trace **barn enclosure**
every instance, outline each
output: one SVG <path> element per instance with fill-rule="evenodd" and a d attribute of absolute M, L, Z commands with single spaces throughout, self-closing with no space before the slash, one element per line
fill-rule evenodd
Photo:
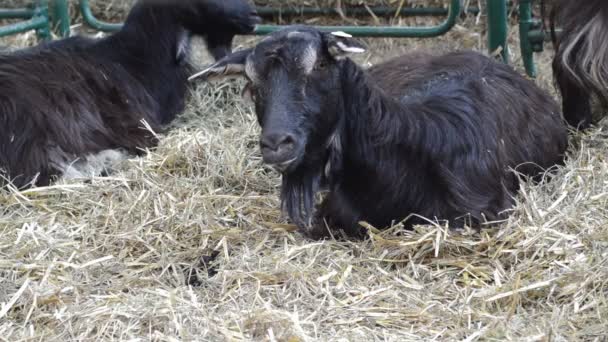
<path fill-rule="evenodd" d="M 262 6 L 258 8 L 259 14 L 266 17 L 289 16 L 347 15 L 392 16 L 408 15 L 413 16 L 435 16 L 444 15 L 448 17 L 440 25 L 425 27 L 374 26 L 325 25 L 321 28 L 326 31 L 340 30 L 357 37 L 375 37 L 412 38 L 435 37 L 444 34 L 453 28 L 461 13 L 480 14 L 480 7 L 469 6 L 470 1 L 450 0 L 449 5 L 442 7 L 408 7 L 403 0 L 395 7 L 388 4 L 373 7 L 365 6 L 345 7 L 344 9 L 327 7 L 317 8 L 304 7 L 297 4 L 279 4 L 275 6 Z M 509 6 L 519 12 L 520 48 L 527 74 L 532 77 L 537 76 L 532 54 L 543 51 L 543 44 L 547 36 L 540 19 L 532 17 L 533 0 L 521 0 L 514 4 L 506 0 L 485 1 L 488 32 L 488 49 L 499 52 L 505 62 L 509 61 L 507 38 L 508 22 L 507 12 Z M 27 8 L 9 9 L 0 9 L 0 18 L 19 18 L 28 20 L 4 27 L 0 27 L 0 36 L 35 30 L 41 39 L 50 39 L 50 31 L 54 28 L 62 38 L 70 35 L 70 17 L 68 0 L 38 0 Z M 122 24 L 105 22 L 95 17 L 89 0 L 78 0 L 77 8 L 85 24 L 96 30 L 111 32 L 119 29 Z M 280 29 L 282 25 L 259 25 L 253 34 L 263 35 Z"/>
<path fill-rule="evenodd" d="M 216 341 L 607 341 L 608 332 L 608 124 L 604 120 L 588 131 L 572 133 L 565 166 L 555 167 L 554 174 L 538 184 L 524 179 L 508 220 L 489 224 L 483 231 L 453 231 L 432 222 L 406 230 L 398 223 L 384 232 L 365 224 L 368 239 L 313 241 L 302 236 L 279 210 L 280 174 L 263 164 L 259 149 L 259 129 L 251 102 L 242 96 L 243 80 L 227 81 L 196 84 L 184 111 L 160 138 L 159 146 L 144 155 L 125 160 L 107 176 L 59 181 L 49 186 L 22 190 L 9 186 L 0 189 L 0 341 L 91 341 L 95 340 Z M 363 68 L 411 51 L 445 52 L 465 49 L 481 51 L 509 63 L 559 100 L 551 73 L 552 49 L 540 20 L 542 10 L 538 1 L 468 0 L 256 0 L 256 5 L 264 20 L 253 35 L 236 37 L 234 50 L 252 47 L 277 26 L 300 23 L 351 32 L 369 48 L 354 59 Z M 134 1 L 104 0 L 0 0 L 0 54 L 35 45 L 46 39 L 58 39 L 69 34 L 107 36 L 121 24 Z M 212 62 L 202 40 L 195 40 L 193 60 L 201 70 Z"/>

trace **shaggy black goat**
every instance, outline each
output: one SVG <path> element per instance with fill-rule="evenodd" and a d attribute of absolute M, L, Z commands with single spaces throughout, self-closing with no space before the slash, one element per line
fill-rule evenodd
<path fill-rule="evenodd" d="M 556 52 L 553 62 L 554 79 L 562 96 L 564 116 L 568 123 L 577 128 L 588 128 L 593 122 L 591 99 L 595 97 L 604 110 L 608 109 L 608 2 L 604 0 L 587 0 L 583 2 L 568 0 L 554 0 L 549 2 L 552 6 L 550 18 L 552 37 Z M 556 33 L 556 25 L 561 29 L 561 33 Z"/>
<path fill-rule="evenodd" d="M 438 57 L 427 55 L 404 56 L 364 71 L 345 55 L 364 51 L 360 44 L 341 33 L 322 33 L 311 28 L 295 26 L 274 34 L 252 49 L 235 52 L 199 74 L 205 78 L 221 77 L 229 73 L 246 75 L 262 131 L 260 144 L 264 161 L 283 172 L 282 202 L 291 219 L 302 228 L 318 233 L 324 219 L 332 227 L 343 229 L 347 234 L 356 236 L 363 233 L 357 223 L 364 220 L 379 228 L 389 226 L 393 221 L 406 219 L 406 225 L 424 221 L 420 217 L 449 221 L 451 227 L 462 227 L 466 222 L 476 227 L 485 220 L 501 219 L 504 210 L 512 206 L 514 193 L 518 190 L 518 177 L 507 168 L 514 168 L 526 175 L 538 175 L 562 160 L 567 143 L 566 128 L 557 105 L 549 95 L 505 65 L 475 52 L 457 52 Z M 314 220 L 312 215 L 314 194 L 325 183 L 330 189 Z"/>
<path fill-rule="evenodd" d="M 86 160 L 88 156 L 114 149 L 137 153 L 156 144 L 156 137 L 141 123 L 144 119 L 153 131 L 159 131 L 183 110 L 191 67 L 189 63 L 189 48 L 191 35 L 204 36 L 210 53 L 217 59 L 229 54 L 234 35 L 251 32 L 259 19 L 247 0 L 140 0 L 131 10 L 123 28 L 118 32 L 104 39 L 93 39 L 74 37 L 0 56 L 0 172 L 18 187 L 32 185 L 48 185 L 54 177 L 64 174 L 76 160 Z"/>

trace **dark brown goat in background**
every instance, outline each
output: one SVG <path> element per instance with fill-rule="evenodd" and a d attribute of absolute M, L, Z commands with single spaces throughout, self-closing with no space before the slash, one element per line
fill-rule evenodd
<path fill-rule="evenodd" d="M 144 126 L 143 119 L 154 132 L 160 130 L 183 110 L 191 67 L 189 61 L 191 35 L 203 36 L 212 55 L 218 59 L 230 52 L 234 35 L 251 32 L 258 19 L 253 8 L 246 0 L 184 0 L 178 1 L 140 0 L 131 10 L 123 28 L 118 32 L 104 39 L 93 39 L 74 37 L 0 56 L 0 174 L 18 187 L 33 185 L 48 185 L 56 176 L 60 176 L 76 162 L 86 160 L 88 156 L 116 149 L 135 154 L 156 144 L 158 138 Z"/>
<path fill-rule="evenodd" d="M 260 146 L 264 161 L 282 172 L 282 203 L 293 222 L 316 237 L 325 230 L 324 223 L 356 236 L 362 233 L 358 221 L 366 221 L 380 229 L 407 218 L 406 224 L 425 223 L 420 217 L 449 221 L 451 227 L 462 227 L 466 222 L 478 228 L 483 222 L 503 218 L 519 188 L 517 175 L 510 168 L 529 176 L 538 176 L 561 161 L 567 145 L 566 127 L 558 106 L 550 95 L 506 65 L 475 52 L 456 52 L 441 56 L 407 55 L 364 70 L 345 56 L 364 51 L 360 44 L 343 34 L 323 33 L 307 26 L 295 26 L 272 34 L 254 48 L 233 53 L 199 74 L 204 78 L 222 77 L 232 72 L 247 77 L 262 131 Z M 314 195 L 325 184 L 330 189 L 317 213 L 313 215 Z"/>
<path fill-rule="evenodd" d="M 608 0 L 586 0 L 582 1 L 568 0 L 552 0 L 546 2 L 550 7 L 550 21 L 552 37 L 556 52 L 553 62 L 554 79 L 562 96 L 564 116 L 570 125 L 582 129 L 589 127 L 593 122 L 592 107 L 591 102 L 593 98 L 597 99 L 603 110 L 608 110 Z"/>

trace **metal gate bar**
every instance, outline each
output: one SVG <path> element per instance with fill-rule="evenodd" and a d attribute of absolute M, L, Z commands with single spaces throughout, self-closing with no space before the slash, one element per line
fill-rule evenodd
<path fill-rule="evenodd" d="M 520 21 L 519 25 L 520 35 L 520 44 L 522 59 L 527 74 L 531 77 L 536 77 L 537 73 L 534 61 L 534 52 L 543 52 L 543 45 L 547 36 L 542 27 L 542 22 L 537 19 L 533 19 L 532 12 L 532 0 L 520 0 L 519 7 L 519 17 Z"/>
<path fill-rule="evenodd" d="M 59 34 L 63 37 L 68 37 L 70 30 L 70 20 L 67 0 L 51 0 L 53 12 L 50 16 L 49 9 L 49 0 L 37 0 L 33 8 L 11 9 L 0 9 L 0 19 L 30 19 L 25 21 L 5 26 L 0 26 L 0 37 L 29 31 L 36 30 L 40 39 L 51 39 L 51 26 L 58 28 Z"/>
<path fill-rule="evenodd" d="M 451 4 L 448 11 L 448 18 L 442 23 L 436 26 L 426 27 L 406 27 L 384 26 L 316 26 L 316 28 L 322 31 L 343 31 L 354 36 L 363 37 L 410 37 L 414 38 L 433 37 L 442 35 L 449 31 L 455 24 L 460 12 L 460 0 L 451 0 Z M 254 33 L 258 35 L 264 35 L 284 28 L 287 26 L 281 25 L 258 25 Z"/>
<path fill-rule="evenodd" d="M 25 32 L 32 30 L 36 30 L 40 31 L 44 30 L 48 27 L 49 23 L 47 18 L 41 17 L 36 17 L 29 20 L 9 25 L 0 28 L 0 37 L 2 37 L 20 33 Z"/>
<path fill-rule="evenodd" d="M 383 26 L 369 26 L 365 27 L 351 26 L 316 26 L 317 29 L 324 31 L 332 31 L 341 30 L 354 36 L 363 37 L 433 37 L 441 35 L 450 30 L 455 24 L 460 12 L 460 0 L 451 0 L 451 4 L 448 11 L 448 18 L 440 25 L 429 27 L 405 27 Z M 120 24 L 113 24 L 101 21 L 94 17 L 89 4 L 89 0 L 79 0 L 80 9 L 83 16 L 83 20 L 91 27 L 97 30 L 104 31 L 114 31 L 118 30 L 123 26 Z M 260 35 L 264 35 L 283 28 L 286 26 L 274 25 L 258 25 L 253 34 Z"/>
<path fill-rule="evenodd" d="M 305 7 L 295 8 L 291 7 L 287 8 L 282 8 L 262 6 L 256 8 L 259 15 L 264 17 L 275 16 L 318 16 L 340 15 L 340 12 L 334 8 L 315 8 Z M 353 7 L 346 7 L 341 10 L 345 15 L 354 16 L 369 16 L 372 14 L 378 16 L 382 16 L 397 15 L 397 11 L 394 7 L 378 6 L 367 7 L 369 8 Z M 433 7 L 413 8 L 401 8 L 398 13 L 400 16 L 445 16 L 449 14 L 449 9 Z M 468 7 L 462 10 L 467 13 L 476 15 L 480 12 L 479 8 L 473 7 Z"/>
<path fill-rule="evenodd" d="M 398 10 L 390 7 L 380 6 L 368 8 L 345 8 L 341 11 L 347 15 L 370 15 L 385 16 L 397 14 L 407 16 L 448 16 L 440 25 L 426 27 L 360 26 L 317 26 L 319 30 L 328 31 L 340 30 L 359 37 L 411 37 L 416 38 L 433 37 L 445 34 L 454 26 L 461 11 L 460 0 L 450 0 L 450 5 L 447 9 L 441 8 L 402 8 Z M 35 29 L 42 40 L 50 38 L 51 25 L 58 30 L 59 35 L 66 38 L 70 32 L 70 19 L 68 11 L 68 0 L 36 0 L 36 4 L 32 8 L 10 9 L 0 9 L 0 19 L 29 19 L 25 21 L 6 26 L 0 27 L 0 37 Z M 532 17 L 532 0 L 519 0 L 519 14 L 520 44 L 522 60 L 527 74 L 532 77 L 536 77 L 536 68 L 534 62 L 534 52 L 542 52 L 546 34 L 541 28 L 540 21 Z M 507 39 L 508 28 L 507 5 L 513 2 L 506 0 L 487 0 L 488 34 L 488 45 L 490 52 L 500 51 L 500 55 L 505 62 L 509 63 L 509 53 Z M 331 8 L 293 8 L 257 7 L 258 13 L 262 16 L 334 15 L 339 14 L 338 10 Z M 93 14 L 88 0 L 79 0 L 79 8 L 86 24 L 96 30 L 110 32 L 119 30 L 123 25 L 99 21 Z M 258 25 L 254 34 L 264 35 L 278 30 L 286 26 L 268 25 Z M 469 13 L 476 14 L 480 12 L 480 8 L 470 7 L 464 10 Z"/>
<path fill-rule="evenodd" d="M 61 37 L 68 37 L 70 34 L 70 20 L 69 11 L 68 0 L 51 0 L 53 3 L 52 10 L 53 8 L 52 19 L 53 27 L 57 28 Z"/>
<path fill-rule="evenodd" d="M 27 8 L 24 8 L 20 9 L 0 9 L 0 19 L 28 19 L 33 17 L 34 15 L 34 10 Z"/>
<path fill-rule="evenodd" d="M 505 63 L 509 63 L 509 56 L 507 38 L 508 27 L 507 6 L 507 0 L 487 0 L 487 12 L 488 34 L 488 47 L 491 54 L 500 50 L 500 54 Z"/>
<path fill-rule="evenodd" d="M 32 30 L 36 30 L 37 34 L 40 39 L 50 39 L 51 35 L 51 25 L 48 13 L 48 0 L 37 0 L 34 8 L 32 9 L 0 10 L 0 19 L 30 19 L 28 20 L 5 26 L 0 27 L 0 37 L 6 36 L 29 31 Z"/>

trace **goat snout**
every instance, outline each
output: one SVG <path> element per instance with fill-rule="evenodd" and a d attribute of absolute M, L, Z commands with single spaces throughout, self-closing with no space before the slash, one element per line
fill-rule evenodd
<path fill-rule="evenodd" d="M 264 134 L 260 141 L 261 150 L 264 162 L 278 167 L 280 169 L 284 169 L 297 159 L 297 143 L 296 138 L 293 134 L 287 133 L 272 133 L 270 134 Z"/>

